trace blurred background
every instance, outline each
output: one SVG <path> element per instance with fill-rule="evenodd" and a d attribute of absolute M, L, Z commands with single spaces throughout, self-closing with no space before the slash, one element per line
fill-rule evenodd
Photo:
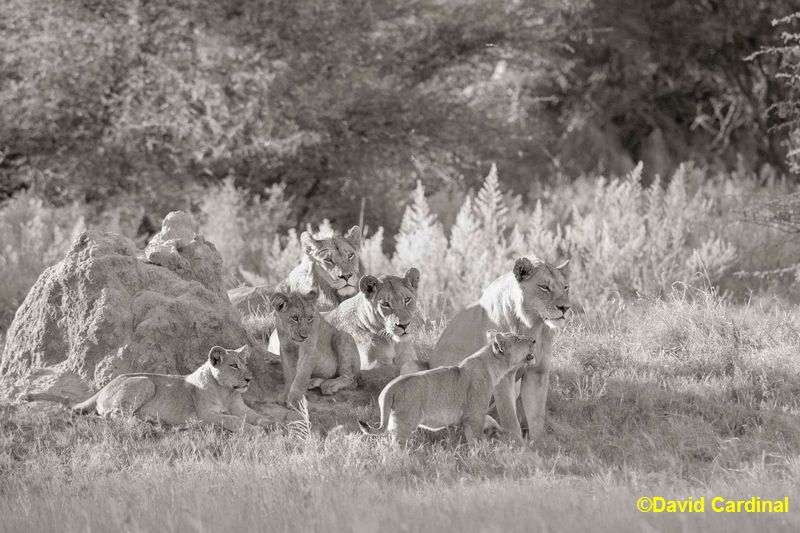
<path fill-rule="evenodd" d="M 308 227 L 320 234 L 362 223 L 368 236 L 361 256 L 368 272 L 379 273 L 422 266 L 424 308 L 429 315 L 447 314 L 475 296 L 475 291 L 522 254 L 551 259 L 572 258 L 574 295 L 580 308 L 591 309 L 688 287 L 710 290 L 742 303 L 756 296 L 792 303 L 796 297 L 800 223 L 795 146 L 800 88 L 794 0 L 535 0 L 529 1 L 383 0 L 6 0 L 0 4 L 0 333 L 41 271 L 61 258 L 78 232 L 91 226 L 119 232 L 143 245 L 169 211 L 181 209 L 194 213 L 204 235 L 222 251 L 230 285 L 278 282 L 296 263 L 300 254 L 297 234 Z"/>

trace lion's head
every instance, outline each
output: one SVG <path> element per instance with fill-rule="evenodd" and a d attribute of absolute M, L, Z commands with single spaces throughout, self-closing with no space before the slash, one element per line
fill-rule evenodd
<path fill-rule="evenodd" d="M 208 355 L 212 375 L 222 387 L 233 389 L 244 394 L 253 378 L 253 373 L 247 368 L 247 360 L 250 354 L 250 348 L 246 345 L 234 350 L 226 349 L 219 346 L 214 346 L 210 351 Z"/>
<path fill-rule="evenodd" d="M 270 303 L 275 311 L 275 315 L 280 327 L 289 335 L 292 341 L 300 343 L 305 341 L 312 335 L 317 317 L 315 305 L 318 295 L 314 290 L 306 294 L 295 292 L 273 292 L 268 297 Z"/>
<path fill-rule="evenodd" d="M 340 296 L 349 297 L 357 293 L 357 283 L 360 273 L 360 269 L 358 253 L 361 245 L 361 230 L 359 226 L 354 226 L 343 236 L 336 235 L 330 238 L 316 240 L 309 232 L 302 232 L 300 239 L 305 255 L 317 266 L 317 270 L 321 276 Z"/>
<path fill-rule="evenodd" d="M 375 317 L 379 319 L 383 326 L 382 333 L 396 342 L 402 342 L 410 339 L 410 329 L 417 302 L 417 290 L 419 285 L 420 273 L 416 268 L 410 268 L 405 272 L 404 277 L 386 275 L 378 277 L 367 275 L 362 277 L 359 282 L 359 289 L 363 294 Z"/>
<path fill-rule="evenodd" d="M 554 266 L 539 260 L 532 261 L 524 257 L 516 259 L 513 269 L 513 274 L 519 288 L 518 298 L 516 302 L 518 315 L 523 321 L 527 321 L 527 326 L 532 327 L 533 320 L 532 316 L 537 313 L 550 328 L 560 327 L 565 323 L 566 313 L 570 309 L 568 277 L 568 261 L 558 266 Z"/>
<path fill-rule="evenodd" d="M 533 338 L 516 334 L 509 332 L 499 332 L 491 330 L 487 332 L 487 340 L 491 346 L 494 355 L 508 363 L 510 368 L 517 367 L 528 363 L 533 362 L 535 342 Z"/>

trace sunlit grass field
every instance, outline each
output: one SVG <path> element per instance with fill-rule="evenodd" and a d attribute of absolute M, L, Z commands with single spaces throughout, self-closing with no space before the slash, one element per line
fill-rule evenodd
<path fill-rule="evenodd" d="M 800 417 L 800 321 L 793 309 L 729 306 L 706 294 L 697 297 L 645 302 L 601 315 L 579 315 L 558 335 L 546 436 L 530 449 L 518 449 L 496 438 L 468 450 L 458 431 L 421 432 L 407 450 L 357 434 L 356 419 L 377 420 L 377 405 L 339 405 L 330 416 L 317 420 L 312 409 L 310 434 L 300 425 L 269 434 L 259 431 L 235 435 L 203 427 L 163 428 L 131 419 L 111 420 L 70 416 L 59 407 L 4 406 L 0 414 L 0 531 L 331 531 L 580 531 L 800 531 Z M 746 499 L 756 496 L 766 499 L 789 498 L 790 512 L 783 514 L 716 514 L 707 503 L 705 514 L 641 514 L 635 507 L 640 496 Z"/>

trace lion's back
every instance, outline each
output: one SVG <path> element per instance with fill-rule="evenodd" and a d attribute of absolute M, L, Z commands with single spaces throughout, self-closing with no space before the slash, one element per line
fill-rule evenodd
<path fill-rule="evenodd" d="M 429 359 L 431 368 L 449 365 L 456 365 L 485 345 L 486 341 L 486 334 L 492 325 L 486 316 L 484 311 L 478 302 L 474 302 L 458 313 L 448 324 L 438 340 Z"/>

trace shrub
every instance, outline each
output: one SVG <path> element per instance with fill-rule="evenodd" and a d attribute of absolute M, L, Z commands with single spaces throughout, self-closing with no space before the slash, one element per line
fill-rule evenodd
<path fill-rule="evenodd" d="M 11 198 L 0 210 L 0 332 L 4 331 L 12 320 L 15 312 L 42 271 L 61 259 L 73 241 L 86 227 L 81 208 L 77 205 L 61 208 L 47 207 L 40 199 L 24 193 Z"/>

